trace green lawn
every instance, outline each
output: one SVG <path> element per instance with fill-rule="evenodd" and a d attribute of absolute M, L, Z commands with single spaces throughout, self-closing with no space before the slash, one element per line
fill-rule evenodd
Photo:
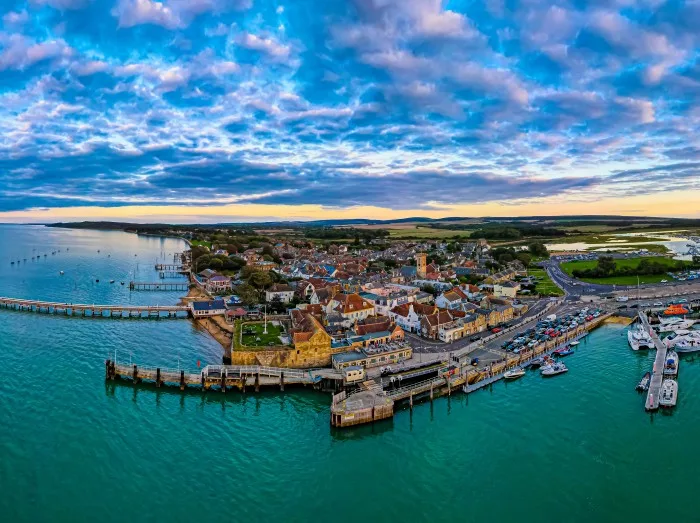
<path fill-rule="evenodd" d="M 267 325 L 267 334 L 263 334 L 264 328 L 263 323 L 244 323 L 241 328 L 243 333 L 242 338 L 242 345 L 250 347 L 260 346 L 279 345 L 281 344 L 280 334 L 282 333 L 281 327 L 268 322 Z"/>
<path fill-rule="evenodd" d="M 210 241 L 196 240 L 191 240 L 190 242 L 192 246 L 203 246 L 208 248 L 211 249 L 211 245 L 212 245 Z"/>
<path fill-rule="evenodd" d="M 616 285 L 637 285 L 637 275 L 628 275 L 626 276 L 616 276 L 604 278 L 582 278 L 583 282 Z M 580 260 L 578 261 L 565 262 L 560 265 L 562 270 L 569 275 L 573 276 L 573 270 L 583 270 L 593 268 L 597 266 L 597 260 Z M 639 275 L 639 283 L 658 283 L 662 280 L 668 280 L 671 278 L 666 274 L 661 274 L 657 275 Z M 636 258 L 631 258 L 615 260 L 617 268 L 626 267 L 636 268 L 642 258 Z M 669 270 L 674 267 L 676 261 L 666 257 L 648 257 L 647 259 L 669 266 Z"/>
<path fill-rule="evenodd" d="M 559 287 L 555 285 L 543 269 L 528 269 L 528 275 L 538 278 L 536 288 L 536 292 L 541 295 L 554 296 L 561 296 L 565 294 Z"/>

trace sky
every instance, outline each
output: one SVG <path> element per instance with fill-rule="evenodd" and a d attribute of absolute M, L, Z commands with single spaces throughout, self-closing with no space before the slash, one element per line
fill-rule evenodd
<path fill-rule="evenodd" d="M 1 0 L 0 5 L 0 222 L 92 219 L 192 222 L 373 218 L 582 214 L 700 216 L 700 61 L 700 1 L 626 0 L 559 1 L 545 0 L 160 0 Z"/>

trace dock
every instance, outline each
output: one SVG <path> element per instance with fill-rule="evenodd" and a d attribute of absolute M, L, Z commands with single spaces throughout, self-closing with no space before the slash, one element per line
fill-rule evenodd
<path fill-rule="evenodd" d="M 649 323 L 648 317 L 644 311 L 639 311 L 639 317 L 642 325 L 652 338 L 657 351 L 653 366 L 651 379 L 644 408 L 648 411 L 654 411 L 659 409 L 659 398 L 664 377 L 663 372 L 666 360 L 667 353 L 667 349 Z"/>
<path fill-rule="evenodd" d="M 98 305 L 50 302 L 45 301 L 0 297 L 0 308 L 20 311 L 41 313 L 58 315 L 100 318 L 187 318 L 189 313 L 189 307 L 173 305 L 129 305 Z"/>
<path fill-rule="evenodd" d="M 131 281 L 128 288 L 132 291 L 189 291 L 189 282 L 139 282 Z"/>
<path fill-rule="evenodd" d="M 159 388 L 165 386 L 178 387 L 183 391 L 191 387 L 205 392 L 214 389 L 226 392 L 234 388 L 244 393 L 249 386 L 257 392 L 263 387 L 278 387 L 283 392 L 286 385 L 311 385 L 317 388 L 322 388 L 328 385 L 334 386 L 336 381 L 342 381 L 342 374 L 331 369 L 313 369 L 309 370 L 256 366 L 209 365 L 197 371 L 119 363 L 112 360 L 106 360 L 105 364 L 106 380 L 128 380 L 135 384 L 150 383 Z"/>
<path fill-rule="evenodd" d="M 189 272 L 189 268 L 185 267 L 184 265 L 178 264 L 155 264 L 155 271 L 169 271 L 181 273 L 185 273 Z"/>
<path fill-rule="evenodd" d="M 604 323 L 614 313 L 608 313 L 596 318 L 563 335 L 517 354 L 510 354 L 504 360 L 492 363 L 486 367 L 478 369 L 462 365 L 437 377 L 391 390 L 384 390 L 379 386 L 348 393 L 344 391 L 334 396 L 331 408 L 331 425 L 335 427 L 345 427 L 372 422 L 392 417 L 395 404 L 403 400 L 408 400 L 411 410 L 416 399 L 426 396 L 432 401 L 436 396 L 449 395 L 456 389 L 468 394 L 492 384 L 504 378 L 505 372 L 515 367 L 525 365 L 539 356 L 550 354 L 556 350 L 587 335 L 590 331 Z"/>

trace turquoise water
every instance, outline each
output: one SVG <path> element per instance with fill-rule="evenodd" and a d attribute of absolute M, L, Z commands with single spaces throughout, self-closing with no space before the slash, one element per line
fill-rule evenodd
<path fill-rule="evenodd" d="M 634 391 L 635 383 L 651 365 L 652 355 L 631 353 L 619 325 L 596 330 L 566 362 L 570 372 L 547 380 L 533 372 L 517 382 L 498 384 L 467 397 L 459 394 L 399 411 L 392 421 L 340 431 L 330 430 L 328 396 L 301 389 L 256 394 L 187 393 L 104 382 L 103 361 L 108 355 L 171 366 L 219 361 L 221 354 L 218 344 L 184 320 L 123 320 L 68 318 L 0 310 L 0 521 L 180 521 L 214 519 L 237 521 L 404 521 L 619 521 L 666 518 L 682 521 L 697 520 L 692 498 L 699 464 L 694 443 L 700 427 L 700 363 L 686 358 L 681 364 L 679 405 L 672 414 L 645 415 L 642 396 Z M 182 247 L 179 241 L 137 237 L 123 233 L 82 232 L 0 226 L 0 295 L 79 301 L 163 300 L 164 293 L 130 295 L 115 286 L 91 284 L 91 275 L 118 279 L 115 269 L 132 270 L 134 252 L 144 259 L 144 277 L 153 277 L 153 259 Z M 44 267 L 11 268 L 6 248 L 25 253 L 27 237 L 40 244 L 72 245 Z M 67 285 L 55 274 L 74 267 L 77 284 Z M 110 258 L 97 255 L 98 245 L 109 245 Z"/>

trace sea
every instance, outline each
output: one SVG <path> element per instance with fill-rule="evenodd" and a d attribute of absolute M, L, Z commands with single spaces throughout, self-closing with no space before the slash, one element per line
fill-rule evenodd
<path fill-rule="evenodd" d="M 516 382 L 500 382 L 467 396 L 461 393 L 417 403 L 412 411 L 400 404 L 393 420 L 347 429 L 330 428 L 330 396 L 302 388 L 257 393 L 185 392 L 104 381 L 104 359 L 187 368 L 221 361 L 221 347 L 187 319 L 119 319 L 68 317 L 0 310 L 0 522 L 234 521 L 263 522 L 357 521 L 396 522 L 506 521 L 529 522 L 698 521 L 694 498 L 700 460 L 694 447 L 700 432 L 700 359 L 683 358 L 679 369 L 680 397 L 675 411 L 647 414 L 635 384 L 652 365 L 653 353 L 634 353 L 627 347 L 625 326 L 607 325 L 593 332 L 566 361 L 570 372 L 546 380 L 533 370 Z M 182 240 L 113 232 L 63 229 L 23 225 L 0 225 L 0 296 L 99 304 L 174 303 L 181 293 L 128 291 L 128 280 L 156 281 L 155 264 L 187 248 Z"/>

